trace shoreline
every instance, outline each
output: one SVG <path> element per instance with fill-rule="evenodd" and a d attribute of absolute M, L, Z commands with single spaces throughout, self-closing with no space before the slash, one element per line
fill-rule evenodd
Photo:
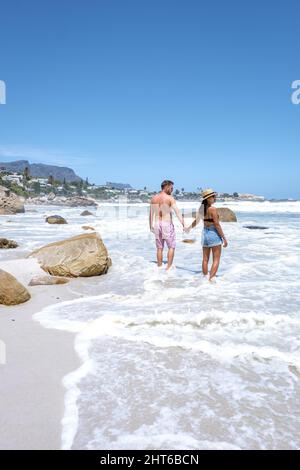
<path fill-rule="evenodd" d="M 149 204 L 150 198 L 149 201 L 144 201 L 137 199 L 127 199 L 123 194 L 119 198 L 115 199 L 94 199 L 97 205 L 92 205 L 82 206 L 78 205 L 76 206 L 68 204 L 64 202 L 52 200 L 47 200 L 43 201 L 39 200 L 34 201 L 34 199 L 24 201 L 25 206 L 48 206 L 68 208 L 77 208 L 84 209 L 88 208 L 93 209 L 97 209 L 97 206 L 105 204 L 112 205 L 123 203 L 136 205 L 137 204 Z M 220 203 L 241 203 L 245 202 L 252 203 L 280 203 L 284 202 L 293 203 L 299 202 L 300 200 L 291 198 L 283 199 L 267 198 L 263 199 L 249 198 L 221 198 L 219 197 L 217 201 Z M 201 200 L 200 196 L 195 198 L 175 198 L 178 203 L 199 203 Z"/>
<path fill-rule="evenodd" d="M 61 449 L 62 423 L 65 406 L 65 389 L 63 385 L 63 377 L 80 366 L 80 360 L 74 348 L 74 333 L 45 328 L 37 321 L 33 319 L 33 315 L 47 306 L 73 299 L 78 297 L 68 288 L 73 283 L 62 285 L 28 287 L 24 280 L 29 274 L 27 265 L 17 277 L 28 289 L 32 297 L 26 303 L 11 307 L 0 306 L 0 340 L 5 343 L 6 355 L 6 364 L 0 364 L 0 449 L 24 449 L 43 450 Z M 27 260 L 19 260 L 0 262 L 0 267 L 16 275 L 15 271 L 20 267 L 20 261 L 26 264 Z M 37 269 L 31 261 L 30 266 L 30 271 Z"/>

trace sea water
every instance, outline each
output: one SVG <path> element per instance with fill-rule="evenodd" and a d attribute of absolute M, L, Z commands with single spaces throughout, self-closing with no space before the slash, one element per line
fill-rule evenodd
<path fill-rule="evenodd" d="M 64 377 L 65 395 L 65 409 L 63 421 L 62 449 L 300 449 L 300 243 L 299 232 L 300 202 L 237 202 L 219 204 L 232 208 L 238 216 L 238 222 L 221 224 L 230 244 L 223 252 L 217 283 L 211 284 L 201 276 L 201 223 L 195 231 L 196 241 L 193 245 L 182 243 L 182 230 L 176 222 L 178 239 L 174 270 L 169 273 L 156 267 L 154 238 L 149 231 L 147 205 L 103 204 L 98 207 L 95 217 L 81 217 L 79 208 L 28 207 L 26 214 L 0 218 L 2 235 L 20 242 L 20 249 L 1 251 L 1 260 L 24 255 L 34 248 L 81 232 L 81 225 L 92 225 L 99 231 L 107 247 L 113 263 L 107 275 L 88 279 L 76 279 L 67 286 L 77 294 L 77 299 L 47 307 L 34 316 L 43 326 L 75 332 L 74 346 L 81 360 L 81 366 Z M 51 226 L 44 223 L 44 216 L 56 212 L 67 218 L 69 225 Z M 188 210 L 198 207 L 196 203 L 181 203 L 181 207 Z M 251 225 L 267 227 L 261 230 L 250 230 L 244 227 Z"/>

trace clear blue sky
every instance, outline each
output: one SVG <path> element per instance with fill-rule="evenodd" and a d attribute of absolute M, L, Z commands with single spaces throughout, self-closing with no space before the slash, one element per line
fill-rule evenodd
<path fill-rule="evenodd" d="M 175 186 L 192 190 L 198 187 L 213 186 L 218 191 L 252 192 L 271 197 L 300 197 L 300 107 L 291 103 L 291 83 L 300 78 L 299 54 L 300 34 L 300 4 L 296 1 L 268 1 L 134 0 L 3 0 L 0 6 L 0 79 L 5 81 L 7 88 L 7 105 L 0 105 L 0 160 L 7 161 L 23 157 L 35 162 L 53 163 L 73 167 L 77 173 L 97 183 L 108 181 L 127 182 L 136 187 L 158 188 L 162 178 L 175 179 Z"/>

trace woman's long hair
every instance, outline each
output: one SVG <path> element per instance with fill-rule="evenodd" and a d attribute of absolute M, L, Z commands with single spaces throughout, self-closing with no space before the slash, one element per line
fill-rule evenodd
<path fill-rule="evenodd" d="M 206 217 L 207 213 L 208 204 L 208 200 L 206 199 L 202 201 L 202 206 L 204 207 L 200 208 L 203 210 L 204 214 L 204 218 Z"/>

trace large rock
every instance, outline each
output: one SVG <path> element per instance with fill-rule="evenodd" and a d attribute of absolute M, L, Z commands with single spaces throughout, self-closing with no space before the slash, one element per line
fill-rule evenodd
<path fill-rule="evenodd" d="M 0 238 L 0 249 L 9 249 L 18 247 L 18 245 L 15 241 L 4 238 Z"/>
<path fill-rule="evenodd" d="M 50 224 L 67 224 L 67 221 L 62 217 L 58 215 L 52 215 L 54 216 L 50 216 L 46 217 L 45 222 L 49 223 Z"/>
<path fill-rule="evenodd" d="M 0 304 L 9 305 L 15 305 L 23 303 L 30 299 L 30 295 L 26 288 L 22 284 L 18 282 L 16 278 L 0 268 Z"/>
<path fill-rule="evenodd" d="M 235 214 L 231 209 L 227 208 L 217 208 L 217 211 L 219 215 L 219 218 L 220 222 L 237 222 L 237 218 Z"/>
<path fill-rule="evenodd" d="M 25 212 L 23 199 L 18 196 L 10 191 L 7 187 L 0 186 L 0 215 L 7 214 L 23 213 Z"/>
<path fill-rule="evenodd" d="M 106 273 L 111 263 L 107 250 L 100 236 L 96 233 L 89 233 L 80 235 L 61 241 L 52 243 L 34 251 L 29 256 L 37 259 L 43 269 L 50 274 L 54 276 L 73 277 L 82 277 L 102 275 Z"/>

